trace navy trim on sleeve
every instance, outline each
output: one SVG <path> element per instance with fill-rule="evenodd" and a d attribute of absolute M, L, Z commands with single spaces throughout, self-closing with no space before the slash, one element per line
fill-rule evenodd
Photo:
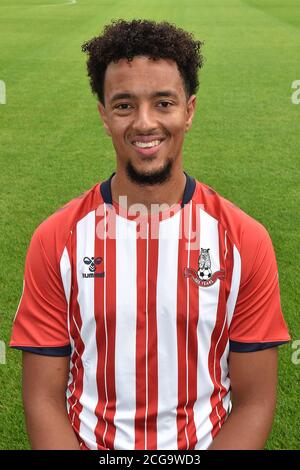
<path fill-rule="evenodd" d="M 67 346 L 59 347 L 46 347 L 48 348 L 40 347 L 36 347 L 14 346 L 10 346 L 14 349 L 25 351 L 40 355 L 57 357 L 64 356 L 70 356 L 71 354 L 71 347 L 72 346 L 68 345 Z"/>
<path fill-rule="evenodd" d="M 270 342 L 262 343 L 246 343 L 234 341 L 230 340 L 230 351 L 235 352 L 253 352 L 275 347 L 288 343 L 289 341 Z"/>

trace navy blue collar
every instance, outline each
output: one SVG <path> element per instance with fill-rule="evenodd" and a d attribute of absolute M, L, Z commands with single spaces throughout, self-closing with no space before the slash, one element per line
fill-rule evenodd
<path fill-rule="evenodd" d="M 190 201 L 194 193 L 196 185 L 196 183 L 195 179 L 191 177 L 185 172 L 184 173 L 186 177 L 186 183 L 182 200 L 181 207 L 182 208 Z M 112 199 L 111 186 L 111 180 L 115 173 L 115 171 L 108 179 L 101 183 L 100 187 L 100 191 L 103 199 L 106 204 L 108 204 L 112 205 L 113 203 Z"/>

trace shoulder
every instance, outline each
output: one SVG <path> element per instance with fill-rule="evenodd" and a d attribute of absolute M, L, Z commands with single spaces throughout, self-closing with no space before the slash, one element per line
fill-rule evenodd
<path fill-rule="evenodd" d="M 256 272 L 263 276 L 265 270 L 277 274 L 276 258 L 271 238 L 265 226 L 227 199 L 222 196 L 212 188 L 207 185 L 199 182 L 195 200 L 203 210 L 216 219 L 223 232 L 226 232 L 226 237 L 230 240 L 235 261 L 240 268 L 241 276 L 241 284 L 245 284 Z"/>
<path fill-rule="evenodd" d="M 72 233 L 76 228 L 77 223 L 90 212 L 97 209 L 97 208 L 102 201 L 99 188 L 99 182 L 90 189 L 70 201 L 53 213 L 38 226 L 33 233 L 30 245 L 32 250 L 36 249 L 43 250 L 50 259 L 58 261 Z"/>
<path fill-rule="evenodd" d="M 243 250 L 246 246 L 250 249 L 256 247 L 261 243 L 270 241 L 269 233 L 263 224 L 248 214 L 229 200 L 224 197 L 211 187 L 201 182 L 197 181 L 196 191 L 194 201 L 206 212 L 212 217 L 214 217 L 227 233 L 228 236 L 239 251 Z"/>

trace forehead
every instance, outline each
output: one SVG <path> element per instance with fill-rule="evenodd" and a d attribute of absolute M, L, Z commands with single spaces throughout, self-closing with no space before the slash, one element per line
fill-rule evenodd
<path fill-rule="evenodd" d="M 176 62 L 170 59 L 162 59 L 154 60 L 144 56 L 136 56 L 130 62 L 125 59 L 120 59 L 117 63 L 111 62 L 106 69 L 105 80 L 105 95 L 109 96 L 117 92 L 130 91 L 137 95 L 148 94 L 159 89 L 172 89 L 179 94 L 185 93 L 182 79 L 177 66 Z"/>

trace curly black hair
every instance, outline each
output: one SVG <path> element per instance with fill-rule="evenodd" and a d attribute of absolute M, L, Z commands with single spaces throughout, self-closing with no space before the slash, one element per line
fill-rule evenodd
<path fill-rule="evenodd" d="M 131 21 L 120 20 L 112 20 L 111 24 L 106 25 L 101 36 L 95 37 L 82 45 L 82 51 L 88 54 L 87 66 L 92 92 L 97 95 L 100 102 L 104 105 L 104 81 L 106 68 L 110 62 L 117 62 L 122 58 L 126 58 L 129 62 L 136 56 L 146 56 L 155 60 L 162 58 L 166 58 L 174 60 L 177 64 L 180 73 L 183 80 L 186 96 L 189 97 L 197 92 L 199 85 L 199 80 L 197 72 L 203 65 L 203 58 L 201 52 L 201 48 L 204 43 L 198 40 L 194 40 L 192 34 L 168 22 L 164 21 L 159 23 L 151 20 L 147 20 L 135 19 Z"/>

